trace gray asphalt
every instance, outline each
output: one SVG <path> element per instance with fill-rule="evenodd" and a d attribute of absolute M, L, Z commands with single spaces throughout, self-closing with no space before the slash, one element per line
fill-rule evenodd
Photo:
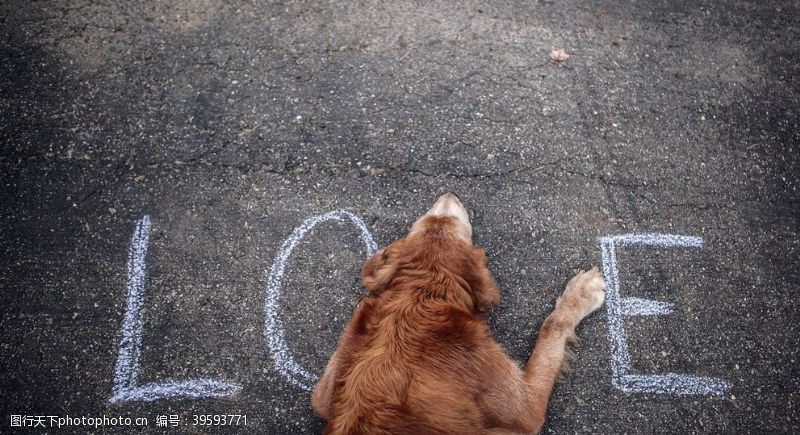
<path fill-rule="evenodd" d="M 267 273 L 285 240 L 306 218 L 333 210 L 348 210 L 364 220 L 380 246 L 395 240 L 443 191 L 457 192 L 471 212 L 476 242 L 486 249 L 503 297 L 489 318 L 495 337 L 518 362 L 528 358 L 539 326 L 575 270 L 602 264 L 599 236 L 654 232 L 702 237 L 700 249 L 631 246 L 617 250 L 621 294 L 675 303 L 673 314 L 625 319 L 632 370 L 643 375 L 674 372 L 716 377 L 731 385 L 722 396 L 627 393 L 613 386 L 608 313 L 604 309 L 583 322 L 573 368 L 552 396 L 547 433 L 800 432 L 800 320 L 799 283 L 800 5 L 796 2 L 655 1 L 399 2 L 376 3 L 159 1 L 133 2 L 76 0 L 68 2 L 5 2 L 0 5 L 0 240 L 1 432 L 13 432 L 11 415 L 108 416 L 149 417 L 147 432 L 157 432 L 156 415 L 180 415 L 179 432 L 318 433 L 324 425 L 310 410 L 308 394 L 277 371 L 264 334 Z M 320 225 L 298 246 L 287 267 L 279 310 L 292 356 L 310 373 L 319 374 L 361 292 L 358 276 L 364 248 L 352 226 L 333 222 Z M 230 397 L 110 403 L 125 307 L 128 248 L 136 222 L 146 214 L 152 222 L 144 304 L 140 383 L 205 376 L 241 383 L 242 391 Z M 191 426 L 195 414 L 245 414 L 248 426 L 217 428 Z M 548 58 L 553 49 L 564 49 L 571 57 L 558 64 Z M 133 428 L 106 428 L 95 431 L 128 432 Z"/>

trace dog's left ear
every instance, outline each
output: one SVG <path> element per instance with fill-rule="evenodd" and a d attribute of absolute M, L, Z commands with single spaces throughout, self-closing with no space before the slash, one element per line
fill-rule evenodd
<path fill-rule="evenodd" d="M 396 263 L 391 260 L 391 254 L 388 248 L 380 250 L 371 256 L 363 266 L 361 275 L 363 284 L 372 296 L 378 296 L 390 283 L 397 269 Z"/>
<path fill-rule="evenodd" d="M 499 290 L 488 268 L 488 260 L 484 250 L 475 248 L 471 253 L 470 268 L 468 282 L 472 291 L 476 311 L 482 313 L 486 312 L 499 301 L 500 295 Z"/>

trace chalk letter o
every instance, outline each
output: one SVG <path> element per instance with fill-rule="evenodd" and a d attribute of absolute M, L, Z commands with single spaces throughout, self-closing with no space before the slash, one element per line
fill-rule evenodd
<path fill-rule="evenodd" d="M 331 220 L 342 221 L 348 220 L 360 230 L 360 236 L 365 246 L 368 258 L 378 250 L 370 232 L 362 220 L 352 213 L 345 211 L 333 211 L 322 215 L 313 216 L 294 229 L 292 233 L 284 242 L 278 255 L 270 268 L 267 283 L 267 292 L 265 304 L 265 337 L 277 371 L 285 377 L 292 383 L 308 391 L 312 389 L 318 377 L 308 372 L 293 359 L 286 342 L 284 329 L 278 313 L 282 282 L 287 263 L 294 249 L 307 233 L 318 224 Z"/>

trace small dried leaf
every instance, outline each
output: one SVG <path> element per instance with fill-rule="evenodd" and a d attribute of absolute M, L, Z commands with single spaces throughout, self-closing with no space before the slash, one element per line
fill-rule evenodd
<path fill-rule="evenodd" d="M 562 62 L 566 60 L 570 57 L 563 49 L 557 49 L 559 50 L 554 50 L 550 53 L 550 57 L 553 61 L 558 62 Z"/>

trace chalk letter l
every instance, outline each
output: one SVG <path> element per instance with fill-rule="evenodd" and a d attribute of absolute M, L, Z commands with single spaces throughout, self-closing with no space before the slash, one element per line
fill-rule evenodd
<path fill-rule="evenodd" d="M 144 298 L 146 269 L 145 259 L 149 242 L 150 224 L 149 216 L 145 215 L 137 224 L 132 237 L 127 264 L 127 293 L 126 310 L 122 325 L 122 331 L 115 371 L 113 392 L 109 401 L 112 403 L 128 401 L 151 401 L 171 397 L 194 398 L 228 396 L 240 391 L 241 386 L 220 380 L 203 378 L 202 379 L 170 380 L 164 382 L 139 385 L 139 360 L 141 349 L 143 322 L 141 312 Z"/>

